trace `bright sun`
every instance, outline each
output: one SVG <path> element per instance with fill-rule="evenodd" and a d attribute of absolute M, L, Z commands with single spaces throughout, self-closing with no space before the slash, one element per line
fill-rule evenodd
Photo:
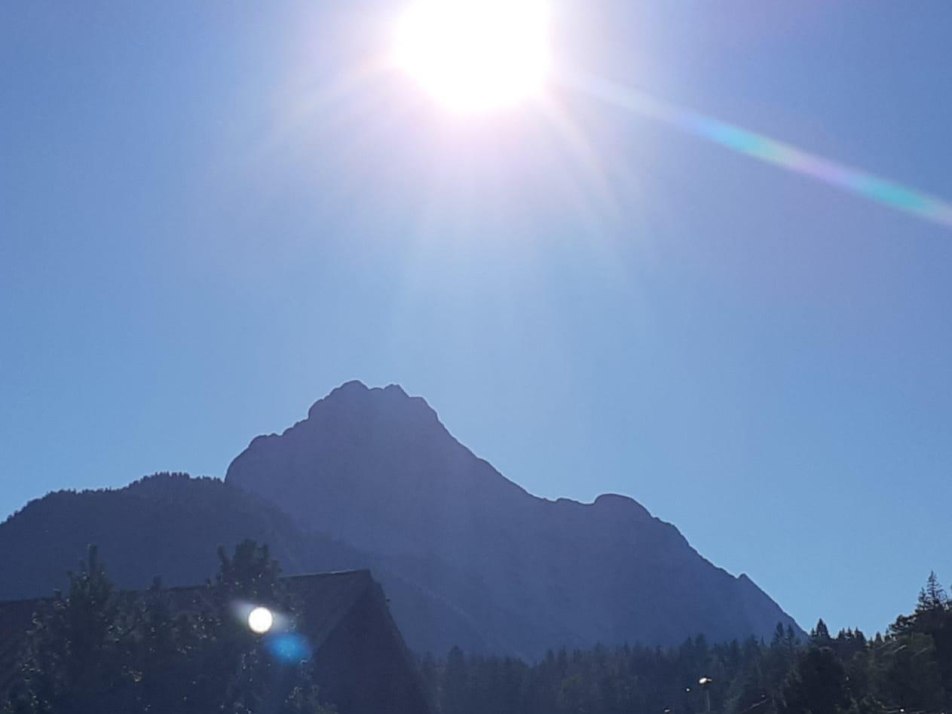
<path fill-rule="evenodd" d="M 538 94 L 544 86 L 551 62 L 548 32 L 548 14 L 543 0 L 416 0 L 398 20 L 394 40 L 394 58 L 397 65 L 415 79 L 427 92 L 452 110 L 469 113 L 490 111 L 516 104 Z"/>

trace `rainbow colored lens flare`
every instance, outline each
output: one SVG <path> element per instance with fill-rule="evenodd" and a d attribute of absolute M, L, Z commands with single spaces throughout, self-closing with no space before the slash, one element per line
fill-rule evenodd
<path fill-rule="evenodd" d="M 564 80 L 569 86 L 619 108 L 670 124 L 690 133 L 763 162 L 783 168 L 869 200 L 952 229 L 952 203 L 903 185 L 810 153 L 771 138 L 693 111 L 683 109 L 623 86 L 594 77 L 578 77 Z"/>

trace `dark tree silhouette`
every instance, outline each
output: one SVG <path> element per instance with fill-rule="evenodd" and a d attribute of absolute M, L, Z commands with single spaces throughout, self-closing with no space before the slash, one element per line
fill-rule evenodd
<path fill-rule="evenodd" d="M 307 664 L 284 666 L 265 655 L 260 640 L 237 620 L 233 611 L 237 597 L 291 607 L 278 582 L 279 569 L 264 547 L 245 540 L 231 556 L 221 551 L 221 568 L 208 593 L 188 615 L 174 616 L 167 593 L 157 581 L 145 595 L 116 592 L 93 547 L 77 573 L 71 573 L 69 593 L 57 596 L 36 615 L 25 656 L 19 667 L 21 684 L 0 710 L 5 714 L 98 714 L 102 712 L 198 714 L 208 712 L 243 714 L 265 710 L 279 714 L 326 714 L 329 710 L 321 704 Z"/>

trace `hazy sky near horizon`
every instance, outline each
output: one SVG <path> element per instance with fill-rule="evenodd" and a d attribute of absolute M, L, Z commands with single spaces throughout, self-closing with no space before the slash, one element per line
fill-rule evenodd
<path fill-rule="evenodd" d="M 627 493 L 679 528 L 702 555 L 734 573 L 746 572 L 801 623 L 880 630 L 911 607 L 931 568 L 952 583 L 948 532 L 952 487 L 952 230 L 771 165 L 567 87 L 554 86 L 548 103 L 483 118 L 450 117 L 401 76 L 367 69 L 386 47 L 388 23 L 402 2 L 5 3 L 0 13 L 0 268 L 0 518 L 53 489 L 116 486 L 161 469 L 219 476 L 255 434 L 279 431 L 304 417 L 308 406 L 344 380 L 397 384 L 428 400 L 454 436 L 535 495 L 590 500 L 601 492 Z M 952 201 L 952 6 L 946 1 L 656 2 L 553 0 L 558 64 L 791 144 L 812 153 Z"/>

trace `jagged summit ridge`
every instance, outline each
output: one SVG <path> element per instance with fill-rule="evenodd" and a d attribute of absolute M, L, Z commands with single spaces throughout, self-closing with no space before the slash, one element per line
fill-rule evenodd
<path fill-rule="evenodd" d="M 319 419 L 325 410 L 335 410 L 338 414 L 340 410 L 354 414 L 360 414 L 370 410 L 380 414 L 387 414 L 404 418 L 414 417 L 439 423 L 437 414 L 423 398 L 409 396 L 402 387 L 396 384 L 391 384 L 385 387 L 369 387 L 359 380 L 351 380 L 334 389 L 325 397 L 314 403 L 308 411 L 308 420 Z"/>
<path fill-rule="evenodd" d="M 318 400 L 310 407 L 306 418 L 284 431 L 283 436 L 295 430 L 302 430 L 339 427 L 341 422 L 364 419 L 379 429 L 381 422 L 391 421 L 402 428 L 414 424 L 423 424 L 437 429 L 457 446 L 471 453 L 453 437 L 439 419 L 438 413 L 423 397 L 409 395 L 399 384 L 390 384 L 384 387 L 370 387 L 361 381 L 355 379 L 346 382 L 335 388 L 326 396 Z M 615 517 L 625 515 L 641 518 L 654 518 L 647 509 L 630 496 L 613 493 L 599 494 L 590 504 L 567 498 L 559 498 L 554 502 L 571 508 L 581 506 L 597 508 L 603 515 Z M 256 436 L 252 443 L 260 439 L 271 439 L 278 434 Z M 519 487 L 490 466 L 492 472 L 513 485 Z M 532 496 L 547 502 L 544 498 Z M 489 464 L 480 458 L 481 463 Z"/>
<path fill-rule="evenodd" d="M 708 562 L 691 547 L 676 528 L 654 517 L 631 497 L 605 493 L 589 505 L 565 499 L 551 501 L 531 495 L 453 438 L 427 403 L 396 385 L 376 389 L 352 380 L 312 405 L 307 418 L 279 436 L 256 440 L 230 465 L 225 482 L 255 493 L 283 509 L 301 528 L 327 532 L 361 550 L 403 563 L 425 587 L 451 602 L 461 602 L 476 586 L 495 613 L 495 623 L 476 611 L 469 614 L 498 641 L 509 641 L 513 651 L 536 652 L 540 647 L 606 642 L 672 643 L 702 631 L 712 640 L 771 635 L 777 623 L 796 624 L 749 580 L 736 578 Z"/>

